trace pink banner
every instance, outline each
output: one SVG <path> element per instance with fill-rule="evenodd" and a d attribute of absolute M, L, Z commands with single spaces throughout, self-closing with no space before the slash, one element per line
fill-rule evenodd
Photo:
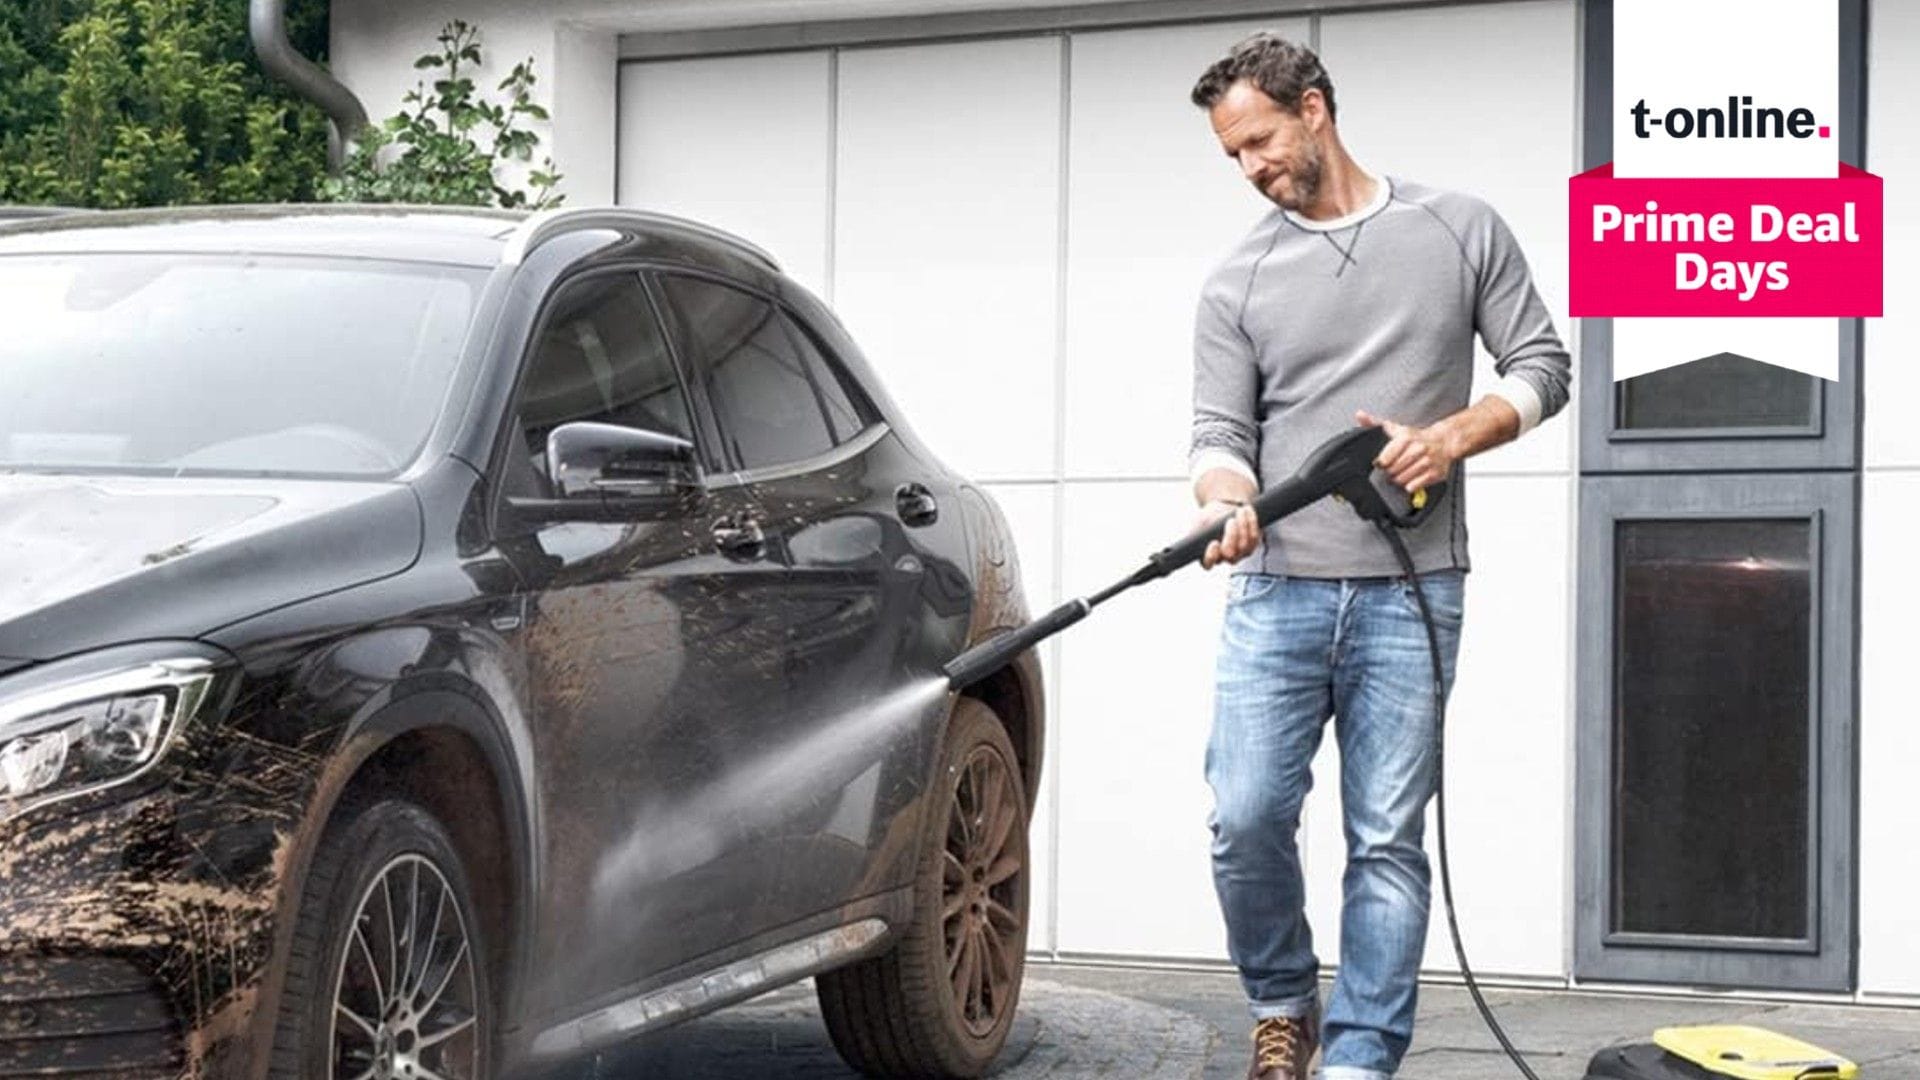
<path fill-rule="evenodd" d="M 1843 163 L 1834 179 L 1614 178 L 1610 163 L 1570 179 L 1570 308 L 1575 317 L 1866 317 L 1882 315 L 1883 187 L 1881 178 Z"/>

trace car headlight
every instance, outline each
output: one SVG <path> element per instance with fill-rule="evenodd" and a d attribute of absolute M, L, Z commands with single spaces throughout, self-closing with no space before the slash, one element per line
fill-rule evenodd
<path fill-rule="evenodd" d="M 21 699 L 0 702 L 0 819 L 30 807 L 129 780 L 148 769 L 158 758 L 184 718 L 193 715 L 212 681 L 212 663 L 199 658 L 155 662 L 131 669 L 68 683 Z"/>

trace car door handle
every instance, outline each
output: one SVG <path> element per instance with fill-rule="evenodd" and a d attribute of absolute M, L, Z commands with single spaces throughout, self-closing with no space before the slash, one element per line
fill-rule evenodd
<path fill-rule="evenodd" d="M 902 485 L 896 492 L 896 504 L 899 515 L 903 522 L 910 526 L 926 526 L 937 522 L 939 510 L 938 502 L 930 490 L 922 484 L 915 482 Z"/>
<path fill-rule="evenodd" d="M 749 517 L 729 517 L 717 521 L 712 528 L 712 534 L 718 548 L 724 553 L 735 556 L 750 556 L 759 554 L 765 543 L 765 534 L 759 522 Z"/>

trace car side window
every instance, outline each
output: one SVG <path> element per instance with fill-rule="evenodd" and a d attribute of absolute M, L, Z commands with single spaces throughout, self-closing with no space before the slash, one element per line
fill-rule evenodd
<path fill-rule="evenodd" d="M 546 443 L 551 430 L 565 423 L 587 421 L 619 425 L 695 441 L 686 397 L 663 332 L 638 274 L 608 274 L 566 284 L 539 330 L 520 391 L 516 415 L 520 441 L 508 469 L 509 492 L 549 494 Z"/>
<path fill-rule="evenodd" d="M 864 429 L 868 421 L 838 370 L 807 331 L 795 321 L 783 314 L 782 319 L 793 338 L 811 377 L 819 391 L 823 407 L 828 414 L 837 443 L 845 443 Z"/>
<path fill-rule="evenodd" d="M 723 437 L 741 469 L 752 470 L 790 463 L 825 453 L 858 432 L 863 425 L 857 408 L 810 337 L 773 303 L 750 293 L 703 279 L 666 274 L 662 279 L 693 378 L 703 383 Z"/>

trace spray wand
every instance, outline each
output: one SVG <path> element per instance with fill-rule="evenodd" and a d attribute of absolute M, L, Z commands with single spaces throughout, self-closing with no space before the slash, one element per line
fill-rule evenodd
<path fill-rule="evenodd" d="M 1315 449 L 1293 476 L 1259 494 L 1250 504 L 1262 529 L 1331 494 L 1346 501 L 1363 519 L 1404 529 L 1419 524 L 1441 500 L 1445 484 L 1410 495 L 1383 475 L 1376 477 L 1374 462 L 1389 441 L 1385 431 L 1377 427 L 1359 427 L 1336 436 Z M 981 642 L 944 666 L 952 690 L 961 690 L 998 671 L 1022 652 L 1082 620 L 1097 606 L 1129 589 L 1164 577 L 1202 557 L 1210 544 L 1222 536 L 1226 520 L 1197 531 L 1152 555 L 1147 563 L 1131 575 L 1090 596 L 1072 599 L 1024 626 Z"/>

